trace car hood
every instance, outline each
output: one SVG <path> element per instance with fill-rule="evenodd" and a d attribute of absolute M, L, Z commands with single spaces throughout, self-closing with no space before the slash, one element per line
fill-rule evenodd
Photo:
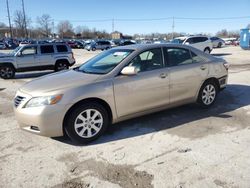
<path fill-rule="evenodd" d="M 27 83 L 20 88 L 20 90 L 28 94 L 35 95 L 39 95 L 40 93 L 44 93 L 51 92 L 64 89 L 76 87 L 82 85 L 86 85 L 90 83 L 95 82 L 100 76 L 101 75 L 92 74 L 88 74 L 72 70 L 68 70 L 70 71 L 64 71 L 44 76 Z"/>
<path fill-rule="evenodd" d="M 0 58 L 1 60 L 5 58 L 11 58 L 15 56 L 11 54 L 1 53 L 0 54 Z"/>

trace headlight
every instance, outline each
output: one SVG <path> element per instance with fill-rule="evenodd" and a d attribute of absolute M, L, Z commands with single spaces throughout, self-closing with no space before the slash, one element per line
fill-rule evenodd
<path fill-rule="evenodd" d="M 35 97 L 29 100 L 24 107 L 25 108 L 32 107 L 36 107 L 48 105 L 52 105 L 57 103 L 61 100 L 63 95 L 61 94 L 59 95 L 48 96 L 42 97 Z"/>

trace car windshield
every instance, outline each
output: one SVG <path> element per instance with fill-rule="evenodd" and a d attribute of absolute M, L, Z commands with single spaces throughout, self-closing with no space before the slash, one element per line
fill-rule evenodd
<path fill-rule="evenodd" d="M 182 44 L 184 41 L 184 39 L 174 39 L 170 42 L 172 43 L 177 44 Z"/>
<path fill-rule="evenodd" d="M 112 49 L 102 53 L 91 59 L 79 67 L 77 70 L 85 73 L 96 74 L 106 74 L 110 72 L 112 70 L 122 61 L 130 54 L 131 54 L 133 50 L 123 49 L 124 50 L 118 49 Z"/>

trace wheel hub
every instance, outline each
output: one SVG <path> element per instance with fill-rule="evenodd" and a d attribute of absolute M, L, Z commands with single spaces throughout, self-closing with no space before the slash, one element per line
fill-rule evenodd
<path fill-rule="evenodd" d="M 94 136 L 101 130 L 103 123 L 103 118 L 100 112 L 95 109 L 87 109 L 79 114 L 76 119 L 75 122 L 74 127 L 77 134 L 81 137 L 86 138 L 90 138 Z"/>

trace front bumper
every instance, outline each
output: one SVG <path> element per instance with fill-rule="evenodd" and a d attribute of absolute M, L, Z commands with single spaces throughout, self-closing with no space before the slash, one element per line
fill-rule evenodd
<path fill-rule="evenodd" d="M 17 107 L 14 103 L 14 112 L 19 125 L 21 129 L 39 135 L 43 136 L 52 137 L 63 136 L 63 122 L 65 111 L 65 106 L 59 104 L 43 106 L 39 107 L 23 108 L 23 107 L 32 97 L 26 94 L 19 92 L 18 92 L 16 96 L 20 96 L 24 97 L 24 98 Z"/>

